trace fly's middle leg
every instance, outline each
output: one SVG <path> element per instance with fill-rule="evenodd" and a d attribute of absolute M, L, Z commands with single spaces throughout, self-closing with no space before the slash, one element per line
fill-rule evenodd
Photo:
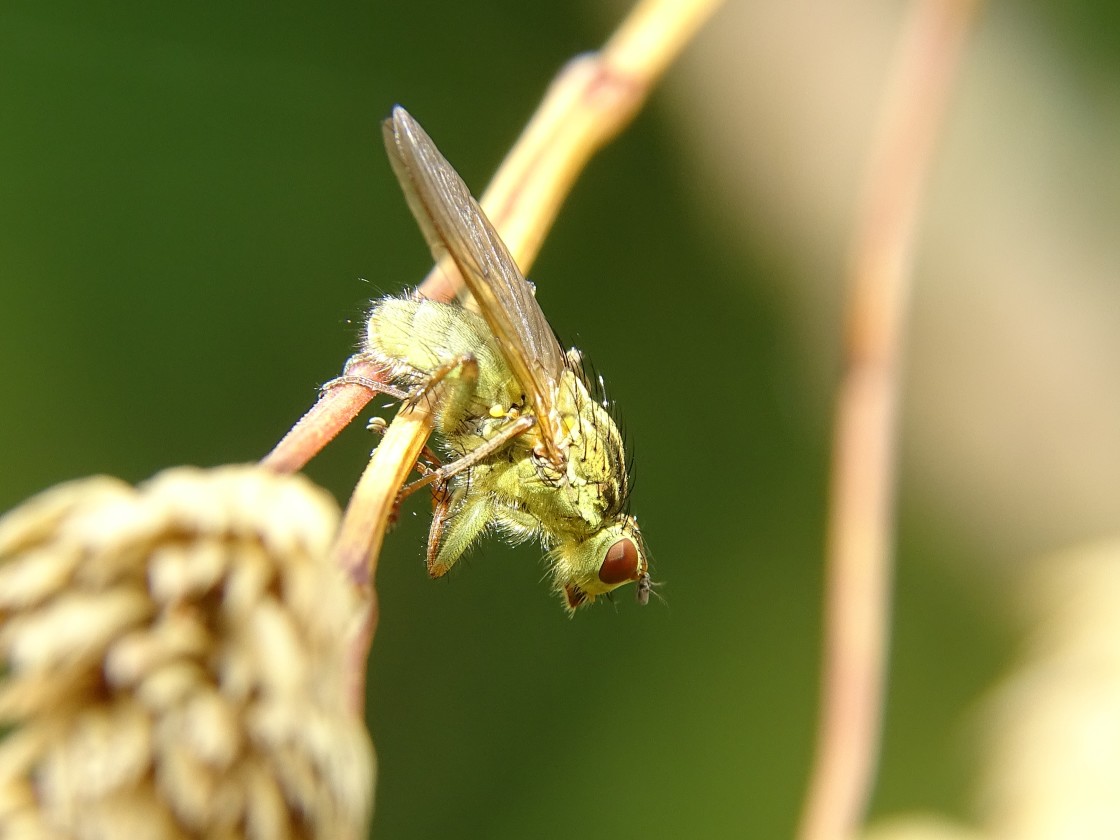
<path fill-rule="evenodd" d="M 400 495 L 404 498 L 422 487 L 435 483 L 444 484 L 451 478 L 490 458 L 493 454 L 508 445 L 511 441 L 525 432 L 535 424 L 535 418 L 529 414 L 517 418 L 504 427 L 491 439 L 454 461 L 444 464 L 440 468 L 433 470 L 402 488 Z"/>

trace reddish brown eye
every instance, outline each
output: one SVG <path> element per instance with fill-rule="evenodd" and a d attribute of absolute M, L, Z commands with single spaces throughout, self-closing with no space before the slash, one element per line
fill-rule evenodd
<path fill-rule="evenodd" d="M 639 554 L 634 542 L 627 538 L 622 538 L 615 542 L 608 550 L 598 573 L 599 578 L 602 582 L 610 585 L 623 583 L 638 578 Z"/>

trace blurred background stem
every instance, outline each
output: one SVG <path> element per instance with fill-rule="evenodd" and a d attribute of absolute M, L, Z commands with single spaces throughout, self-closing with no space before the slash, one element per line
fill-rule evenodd
<path fill-rule="evenodd" d="M 978 3 L 967 0 L 915 0 L 899 40 L 889 89 L 885 94 L 853 240 L 848 288 L 843 376 L 837 393 L 826 555 L 822 684 L 817 748 L 799 833 L 800 840 L 841 840 L 855 835 L 864 817 L 877 763 L 889 635 L 893 547 L 895 538 L 896 445 L 901 363 L 911 280 L 911 258 L 927 176 L 961 49 Z"/>

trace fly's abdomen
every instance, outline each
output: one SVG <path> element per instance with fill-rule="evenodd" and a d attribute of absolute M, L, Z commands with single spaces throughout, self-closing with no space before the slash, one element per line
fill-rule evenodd
<path fill-rule="evenodd" d="M 365 350 L 389 364 L 397 375 L 407 379 L 423 380 L 445 363 L 468 354 L 477 356 L 481 346 L 487 343 L 488 329 L 480 317 L 456 305 L 426 300 L 387 298 L 377 302 L 368 319 Z"/>
<path fill-rule="evenodd" d="M 453 388 L 447 398 L 454 425 L 473 414 L 490 415 L 492 406 L 503 412 L 520 399 L 520 390 L 493 339 L 489 327 L 481 316 L 456 304 L 411 298 L 405 299 L 388 297 L 377 302 L 368 317 L 365 351 L 387 365 L 395 382 L 410 388 L 424 384 L 440 367 L 469 357 L 474 363 L 469 379 L 463 372 L 453 369 L 446 374 L 445 382 L 462 384 Z"/>

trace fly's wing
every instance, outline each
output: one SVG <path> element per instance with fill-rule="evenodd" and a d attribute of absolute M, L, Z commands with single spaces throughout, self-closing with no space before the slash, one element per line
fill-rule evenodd
<path fill-rule="evenodd" d="M 383 122 L 383 134 L 391 165 L 437 262 L 447 255 L 454 262 L 492 331 L 509 366 L 523 388 L 538 420 L 538 429 L 551 455 L 557 452 L 548 415 L 564 365 L 564 354 L 535 297 L 531 285 L 525 280 L 502 240 L 460 177 L 419 124 L 400 106 L 394 107 L 391 118 Z"/>

